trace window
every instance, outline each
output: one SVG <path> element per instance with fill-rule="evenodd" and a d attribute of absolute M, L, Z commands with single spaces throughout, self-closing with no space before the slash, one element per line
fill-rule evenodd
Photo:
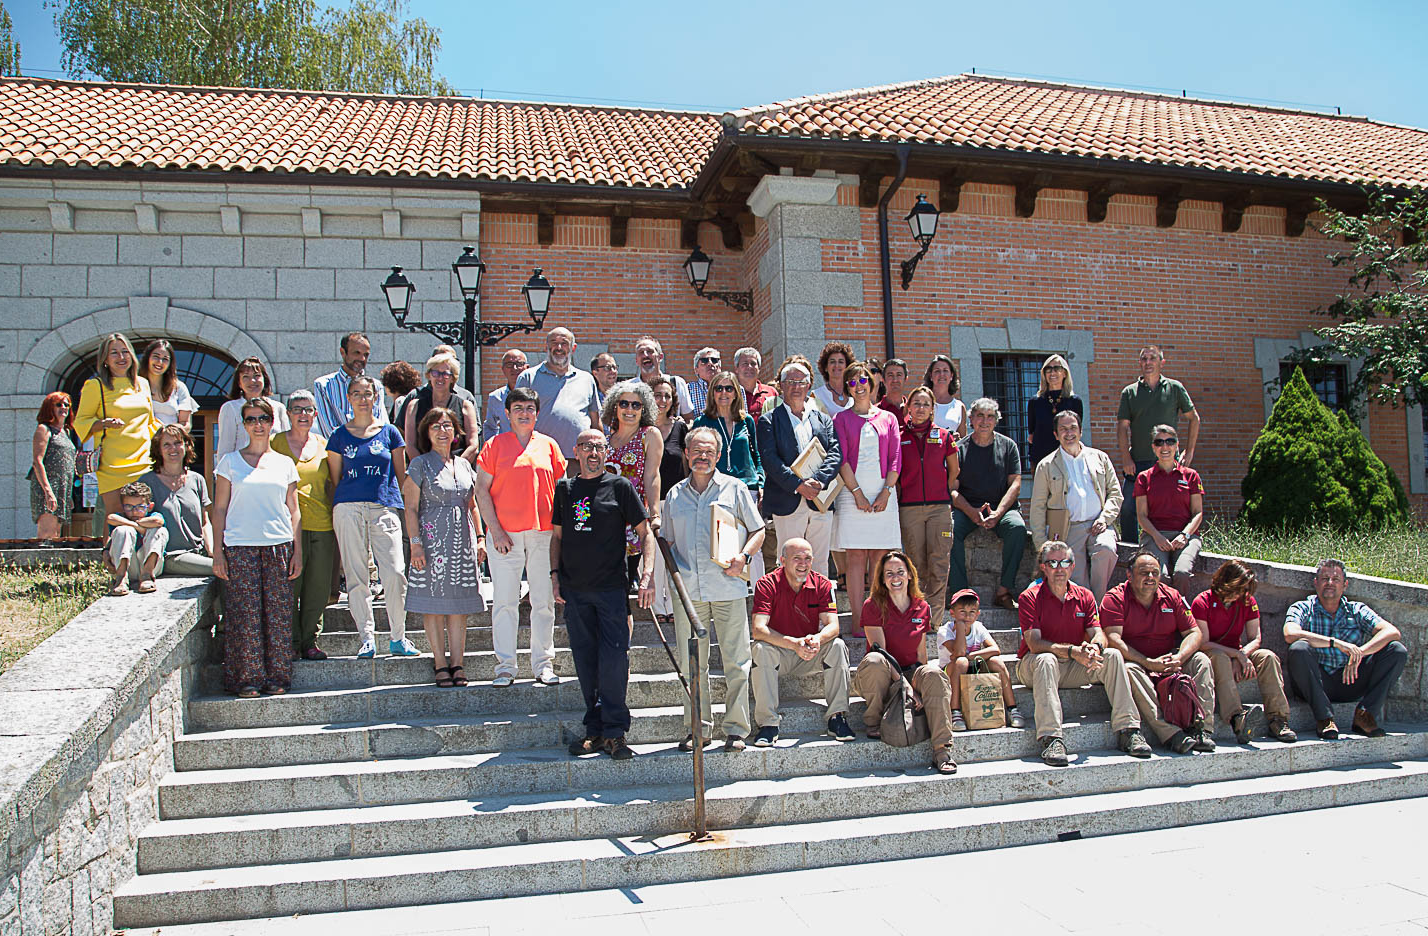
<path fill-rule="evenodd" d="M 1002 417 L 997 430 L 1017 442 L 1022 458 L 1022 473 L 1029 476 L 1034 468 L 1030 463 L 1029 428 L 1027 420 L 1028 403 L 1039 392 L 1040 370 L 1046 355 L 1003 353 L 983 354 L 982 365 L 983 387 L 985 395 L 998 401 Z"/>
<path fill-rule="evenodd" d="M 1332 410 L 1338 411 L 1346 409 L 1347 395 L 1347 367 L 1343 364 L 1309 364 L 1297 365 L 1292 362 L 1281 362 L 1279 372 L 1280 388 L 1292 377 L 1295 366 L 1303 367 L 1305 375 L 1315 393 L 1323 403 Z"/>

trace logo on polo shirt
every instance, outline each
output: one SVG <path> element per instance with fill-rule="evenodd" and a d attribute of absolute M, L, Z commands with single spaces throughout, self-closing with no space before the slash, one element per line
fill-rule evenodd
<path fill-rule="evenodd" d="M 1160 613 L 1173 613 L 1173 609 L 1169 607 L 1162 607 L 1159 609 Z"/>
<path fill-rule="evenodd" d="M 938 427 L 933 427 L 929 432 L 929 442 L 934 443 L 938 443 L 941 441 L 940 430 Z"/>
<path fill-rule="evenodd" d="M 919 617 L 918 617 L 914 617 L 910 619 L 912 624 L 922 624 L 925 620 Z"/>
<path fill-rule="evenodd" d="M 1078 617 L 1085 617 L 1086 613 L 1082 611 L 1074 611 L 1074 615 Z"/>

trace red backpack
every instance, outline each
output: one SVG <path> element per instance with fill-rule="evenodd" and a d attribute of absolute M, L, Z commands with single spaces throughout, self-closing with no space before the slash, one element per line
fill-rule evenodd
<path fill-rule="evenodd" d="M 1154 674 L 1158 703 L 1164 720 L 1186 731 L 1199 730 L 1203 725 L 1205 712 L 1200 702 L 1194 681 L 1183 672 Z"/>

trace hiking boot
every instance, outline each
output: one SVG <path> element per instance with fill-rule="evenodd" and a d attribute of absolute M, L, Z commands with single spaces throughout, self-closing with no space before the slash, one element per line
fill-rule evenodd
<path fill-rule="evenodd" d="M 1042 739 L 1041 758 L 1046 765 L 1054 767 L 1067 767 L 1069 763 L 1068 753 L 1062 738 L 1055 736 L 1048 736 Z"/>
<path fill-rule="evenodd" d="M 1373 738 L 1385 737 L 1386 730 L 1379 726 L 1375 718 L 1365 708 L 1357 707 L 1354 713 L 1352 724 L 1352 731 Z"/>
<path fill-rule="evenodd" d="M 1216 744 L 1212 737 L 1211 731 L 1207 728 L 1202 727 L 1199 731 L 1195 732 L 1190 735 L 1192 739 L 1192 749 L 1197 752 L 1208 753 L 1213 752 L 1216 748 Z"/>
<path fill-rule="evenodd" d="M 1138 728 L 1129 728 L 1117 731 L 1117 744 L 1119 749 L 1130 756 L 1138 758 L 1149 758 L 1152 753 L 1151 747 Z"/>
<path fill-rule="evenodd" d="M 1339 732 L 1333 718 L 1316 720 L 1316 730 L 1319 738 L 1323 740 L 1336 740 L 1339 736 Z"/>
<path fill-rule="evenodd" d="M 634 757 L 634 751 L 627 745 L 624 735 L 613 738 L 604 738 L 604 749 L 615 761 L 626 761 Z"/>
<path fill-rule="evenodd" d="M 1165 747 L 1173 752 L 1181 754 L 1190 754 L 1195 750 L 1196 739 L 1181 730 L 1177 730 L 1165 743 Z"/>
<path fill-rule="evenodd" d="M 1246 710 L 1242 709 L 1237 713 L 1231 716 L 1230 723 L 1236 740 L 1240 745 L 1248 744 L 1251 739 L 1251 733 L 1248 723 Z"/>
<path fill-rule="evenodd" d="M 1284 743 L 1293 743 L 1297 741 L 1297 734 L 1289 728 L 1285 719 L 1273 717 L 1269 719 L 1268 736 Z"/>

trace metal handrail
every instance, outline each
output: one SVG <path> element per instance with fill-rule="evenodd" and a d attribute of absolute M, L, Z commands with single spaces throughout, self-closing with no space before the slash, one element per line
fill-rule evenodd
<path fill-rule="evenodd" d="M 673 652 L 660 627 L 657 616 L 651 611 L 657 633 L 670 658 L 690 700 L 690 722 L 693 745 L 694 826 L 689 835 L 690 841 L 702 841 L 710 838 L 707 828 L 706 793 L 703 758 L 704 740 L 702 734 L 701 681 L 699 677 L 699 648 L 701 640 L 707 639 L 708 632 L 696 613 L 677 566 L 670 546 L 663 537 L 656 535 L 655 539 L 660 551 L 680 602 L 691 625 L 691 634 L 688 647 L 690 679 L 686 679 L 675 659 Z"/>

